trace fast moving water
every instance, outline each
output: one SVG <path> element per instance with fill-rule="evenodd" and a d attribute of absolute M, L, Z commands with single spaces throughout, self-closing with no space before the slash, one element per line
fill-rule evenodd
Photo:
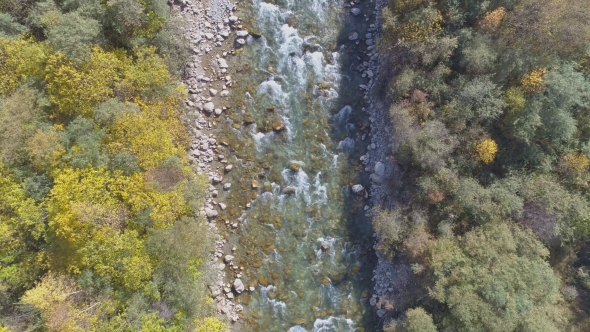
<path fill-rule="evenodd" d="M 357 162 L 365 123 L 360 112 L 362 96 L 358 91 L 359 78 L 342 67 L 353 52 L 342 41 L 344 20 L 350 20 L 340 4 L 326 0 L 281 0 L 271 3 L 254 0 L 246 16 L 250 15 L 249 29 L 260 34 L 260 38 L 249 37 L 248 43 L 236 58 L 236 65 L 239 69 L 237 86 L 233 91 L 233 103 L 238 105 L 230 115 L 219 140 L 236 154 L 232 161 L 234 168 L 227 176 L 232 183 L 232 189 L 224 193 L 229 206 L 220 219 L 238 223 L 237 235 L 234 239 L 237 249 L 235 263 L 245 268 L 243 279 L 247 287 L 254 286 L 256 290 L 236 297 L 244 306 L 244 322 L 239 331 L 353 331 L 372 330 L 368 300 L 370 295 L 373 253 L 369 249 L 372 245 L 370 223 L 364 219 L 364 197 L 352 194 L 350 186 L 356 183 L 360 168 Z"/>

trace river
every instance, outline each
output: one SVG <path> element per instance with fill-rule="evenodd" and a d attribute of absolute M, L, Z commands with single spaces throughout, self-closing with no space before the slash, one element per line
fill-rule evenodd
<path fill-rule="evenodd" d="M 351 186 L 357 183 L 367 183 L 359 158 L 366 150 L 368 127 L 367 115 L 363 111 L 363 94 L 358 87 L 367 82 L 352 68 L 358 53 L 367 49 L 363 40 L 360 44 L 347 40 L 351 30 L 365 34 L 370 22 L 362 16 L 352 16 L 341 2 L 326 0 L 278 0 L 272 3 L 255 0 L 243 5 L 241 16 L 253 35 L 232 60 L 237 71 L 231 99 L 236 106 L 221 127 L 218 141 L 232 151 L 231 163 L 234 167 L 226 176 L 232 184 L 231 189 L 220 194 L 229 207 L 220 214 L 219 223 L 227 222 L 227 230 L 236 222 L 235 236 L 229 236 L 230 246 L 236 247 L 234 264 L 245 268 L 234 272 L 234 277 L 241 273 L 247 289 L 251 286 L 256 289 L 237 296 L 236 301 L 244 306 L 239 331 L 375 331 L 374 313 L 368 303 L 372 288 L 371 276 L 375 258 L 370 220 L 365 216 L 366 195 L 352 193 Z M 355 6 L 371 13 L 374 6 L 368 4 Z"/>

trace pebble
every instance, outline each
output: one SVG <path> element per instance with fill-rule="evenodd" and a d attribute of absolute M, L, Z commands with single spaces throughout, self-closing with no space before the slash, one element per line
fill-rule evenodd
<path fill-rule="evenodd" d="M 221 58 L 217 59 L 218 64 L 221 69 L 227 68 L 229 67 L 225 59 Z"/>
<path fill-rule="evenodd" d="M 358 8 L 355 7 L 351 9 L 351 14 L 355 16 L 359 16 L 361 14 L 361 10 Z"/>
<path fill-rule="evenodd" d="M 229 190 L 231 187 L 231 183 L 226 183 L 223 185 L 223 189 L 225 190 Z"/>
<path fill-rule="evenodd" d="M 213 96 L 217 95 L 218 91 L 215 89 L 209 89 L 209 92 L 211 96 Z"/>
<path fill-rule="evenodd" d="M 350 34 L 348 38 L 349 40 L 353 41 L 358 40 L 359 36 L 357 32 L 354 32 Z"/>
<path fill-rule="evenodd" d="M 352 186 L 352 189 L 353 193 L 357 194 L 361 194 L 363 193 L 365 189 L 364 188 L 361 184 L 356 184 Z"/>

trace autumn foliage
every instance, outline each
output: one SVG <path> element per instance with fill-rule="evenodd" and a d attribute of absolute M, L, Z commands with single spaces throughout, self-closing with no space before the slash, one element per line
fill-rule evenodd
<path fill-rule="evenodd" d="M 476 152 L 476 158 L 485 164 L 489 164 L 493 161 L 498 150 L 498 147 L 495 141 L 491 139 L 484 139 L 477 144 L 475 148 Z"/>

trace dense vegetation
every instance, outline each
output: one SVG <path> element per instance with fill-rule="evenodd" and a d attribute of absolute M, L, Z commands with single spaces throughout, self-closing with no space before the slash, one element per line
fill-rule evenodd
<path fill-rule="evenodd" d="M 181 118 L 186 90 L 178 80 L 188 46 L 165 0 L 0 0 L 0 331 L 222 331 L 225 325 L 212 316 L 211 301 L 205 289 L 205 264 L 210 245 L 197 213 L 202 204 L 206 179 L 194 173 L 185 157 L 189 139 Z"/>
<path fill-rule="evenodd" d="M 499 0 L 481 1 L 459 0 L 392 0 L 383 13 L 384 33 L 381 49 L 383 61 L 379 92 L 387 96 L 393 134 L 391 152 L 399 175 L 389 184 L 397 194 L 395 209 L 381 209 L 374 223 L 381 236 L 379 250 L 398 264 L 410 264 L 417 284 L 404 292 L 407 303 L 393 306 L 398 313 L 385 329 L 411 331 L 589 331 L 590 311 L 590 173 L 590 2 L 583 0 Z"/>

